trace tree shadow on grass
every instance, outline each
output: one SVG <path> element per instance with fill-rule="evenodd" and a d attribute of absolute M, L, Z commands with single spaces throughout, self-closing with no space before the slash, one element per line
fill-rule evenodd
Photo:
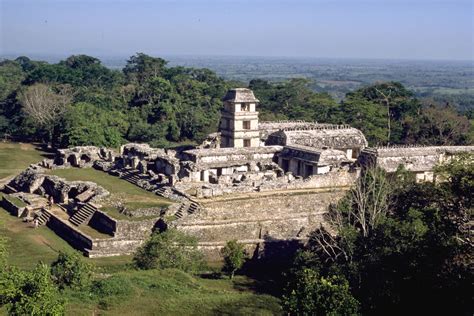
<path fill-rule="evenodd" d="M 48 159 L 54 159 L 57 151 L 57 148 L 53 148 L 49 147 L 45 144 L 35 143 L 34 145 L 34 149 L 37 151 L 41 152 L 40 155 L 45 158 Z"/>
<path fill-rule="evenodd" d="M 239 273 L 245 275 L 253 280 L 252 282 L 244 281 L 241 282 L 237 281 L 233 284 L 235 288 L 241 290 L 250 290 L 259 293 L 269 294 L 277 297 L 281 296 L 286 283 L 285 273 L 289 270 L 293 261 L 296 252 L 302 245 L 301 241 L 291 240 L 280 240 L 269 238 L 265 238 L 265 242 L 258 245 L 253 254 L 252 258 L 245 263 Z"/>

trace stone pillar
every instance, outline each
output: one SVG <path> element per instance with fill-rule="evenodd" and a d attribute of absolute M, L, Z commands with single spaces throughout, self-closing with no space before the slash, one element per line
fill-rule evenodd
<path fill-rule="evenodd" d="M 347 159 L 352 159 L 353 150 L 351 149 L 347 149 L 346 152 Z"/>
<path fill-rule="evenodd" d="M 138 164 L 138 168 L 141 173 L 144 174 L 147 172 L 147 162 L 145 161 L 140 161 Z"/>
<path fill-rule="evenodd" d="M 289 171 L 294 174 L 293 175 L 297 176 L 299 175 L 298 172 L 298 161 L 295 159 L 290 159 L 289 166 Z"/>
<path fill-rule="evenodd" d="M 204 182 L 209 182 L 209 172 L 208 170 L 204 170 L 202 171 L 201 172 L 201 180 Z"/>
<path fill-rule="evenodd" d="M 140 161 L 139 160 L 137 157 L 133 157 L 131 160 L 131 167 L 135 169 L 136 169 Z"/>

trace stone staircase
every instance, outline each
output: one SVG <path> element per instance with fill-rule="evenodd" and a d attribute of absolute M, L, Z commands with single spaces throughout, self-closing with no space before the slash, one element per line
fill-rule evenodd
<path fill-rule="evenodd" d="M 89 203 L 86 203 L 72 216 L 69 219 L 70 222 L 75 225 L 78 226 L 88 222 L 90 220 L 97 209 L 96 207 Z"/>
<path fill-rule="evenodd" d="M 186 207 L 185 203 L 181 203 L 177 211 L 174 215 L 177 219 L 179 219 L 183 217 L 184 215 L 184 211 Z"/>
<path fill-rule="evenodd" d="M 43 209 L 41 212 L 41 214 L 38 219 L 38 226 L 41 226 L 46 224 L 49 220 L 51 216 L 51 214 L 45 210 Z"/>
<path fill-rule="evenodd" d="M 184 203 L 181 203 L 176 212 L 174 215 L 176 219 L 180 219 L 187 215 L 189 215 L 194 213 L 199 209 L 199 205 L 197 203 L 193 202 L 189 203 L 188 202 Z"/>
<path fill-rule="evenodd" d="M 188 215 L 189 214 L 192 214 L 196 212 L 199 208 L 199 205 L 197 203 L 193 202 L 192 201 L 187 210 Z"/>
<path fill-rule="evenodd" d="M 140 173 L 139 171 L 135 170 L 127 170 L 121 174 L 120 178 L 125 180 L 135 185 L 138 185 L 138 181 L 141 180 Z"/>

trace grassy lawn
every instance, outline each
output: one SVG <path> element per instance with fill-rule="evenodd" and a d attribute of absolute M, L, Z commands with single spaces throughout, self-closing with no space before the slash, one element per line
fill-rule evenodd
<path fill-rule="evenodd" d="M 8 241 L 9 254 L 8 263 L 24 269 L 31 269 L 40 261 L 47 263 L 53 262 L 57 257 L 59 251 L 75 251 L 72 247 L 48 228 L 44 226 L 35 229 L 30 225 L 18 218 L 10 215 L 6 210 L 0 207 L 0 236 L 6 237 Z M 131 256 L 118 256 L 120 257 L 107 258 L 85 259 L 94 264 L 100 270 L 109 270 L 109 267 L 117 265 L 123 268 L 126 264 L 131 263 Z M 110 268 L 114 271 L 118 268 Z"/>
<path fill-rule="evenodd" d="M 71 181 L 92 181 L 103 187 L 111 193 L 110 201 L 116 197 L 124 200 L 127 208 L 131 210 L 141 208 L 162 207 L 166 207 L 172 204 L 171 201 L 158 196 L 153 193 L 140 188 L 126 181 L 98 170 L 91 168 L 72 168 L 68 169 L 61 169 L 51 170 L 50 174 L 56 175 Z M 127 220 L 134 219 L 117 212 L 119 211 L 105 202 L 102 210 L 108 213 L 113 217 L 117 219 L 123 219 Z"/>
<path fill-rule="evenodd" d="M 17 174 L 24 170 L 30 164 L 38 162 L 42 160 L 47 157 L 47 154 L 44 152 L 37 146 L 31 144 L 21 143 L 0 143 L 0 180 Z"/>
<path fill-rule="evenodd" d="M 67 314 L 76 315 L 89 315 L 98 313 L 102 315 L 249 315 L 277 315 L 282 314 L 278 299 L 269 295 L 255 293 L 252 289 L 253 281 L 243 276 L 238 276 L 232 281 L 226 278 L 207 279 L 193 276 L 178 270 L 159 270 L 141 271 L 131 270 L 118 273 L 108 280 L 112 284 L 118 285 L 111 295 L 92 296 L 87 293 L 66 293 L 68 299 Z"/>

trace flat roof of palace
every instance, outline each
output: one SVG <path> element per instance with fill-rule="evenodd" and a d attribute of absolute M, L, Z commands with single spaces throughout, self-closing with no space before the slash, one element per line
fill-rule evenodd
<path fill-rule="evenodd" d="M 193 149 L 184 151 L 185 154 L 193 155 L 197 157 L 218 156 L 238 154 L 253 154 L 253 153 L 257 154 L 272 153 L 277 152 L 282 150 L 284 148 L 281 146 L 264 146 L 260 147 L 252 147 L 232 148 L 234 147 L 226 148 L 217 148 L 197 149 Z"/>

